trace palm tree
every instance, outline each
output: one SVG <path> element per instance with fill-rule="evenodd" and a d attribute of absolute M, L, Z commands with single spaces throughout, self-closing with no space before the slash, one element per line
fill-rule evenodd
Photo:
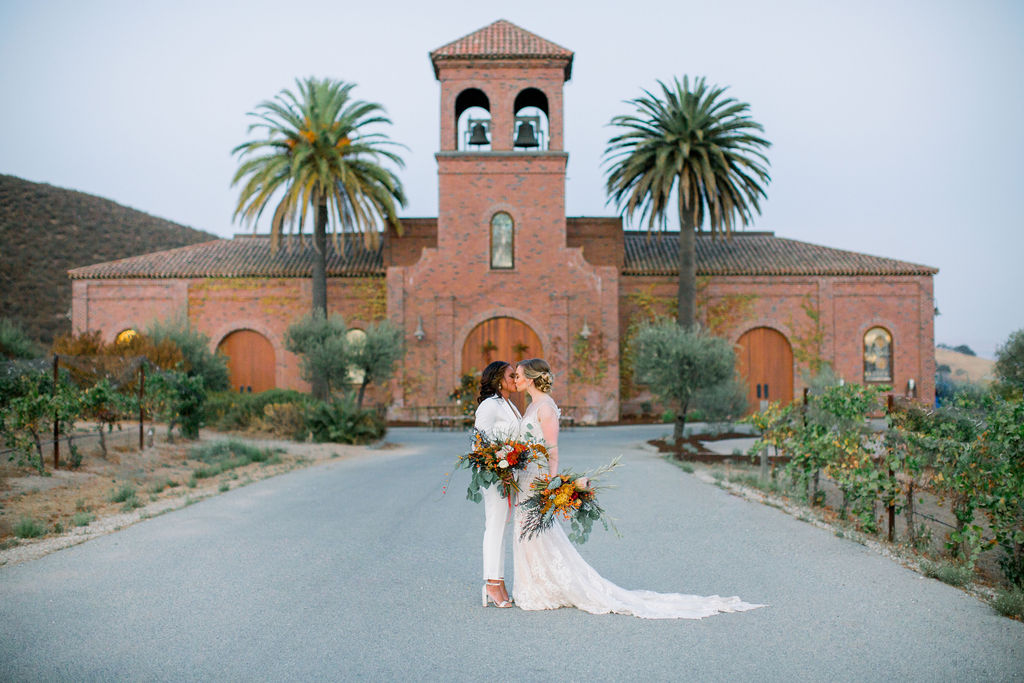
<path fill-rule="evenodd" d="M 770 179 L 766 169 L 769 164 L 764 152 L 771 144 L 756 134 L 764 128 L 748 116 L 749 105 L 724 96 L 726 88 L 706 85 L 704 77 L 695 80 L 691 90 L 688 76 L 667 85 L 660 81 L 662 100 L 645 90 L 645 96 L 628 102 L 638 110 L 633 115 L 615 116 L 610 123 L 626 130 L 610 139 L 605 155 L 609 168 L 606 185 L 609 198 L 627 218 L 638 212 L 641 221 L 648 219 L 647 229 L 666 228 L 671 196 L 675 191 L 680 224 L 679 241 L 678 325 L 691 328 L 695 321 L 695 233 L 702 230 L 706 219 L 710 233 L 731 235 L 737 216 L 744 226 L 749 225 L 753 212 L 760 213 L 759 199 L 766 196 L 765 188 Z"/>
<path fill-rule="evenodd" d="M 381 105 L 349 98 L 355 84 L 325 79 L 308 78 L 296 81 L 298 96 L 285 88 L 271 101 L 263 102 L 249 115 L 259 120 L 248 128 L 266 133 L 264 137 L 240 144 L 233 151 L 241 161 L 231 186 L 243 182 L 235 214 L 254 226 L 266 207 L 276 200 L 271 226 L 271 249 L 276 253 L 283 233 L 288 229 L 301 234 L 309 209 L 314 217 L 313 314 L 326 317 L 326 233 L 330 225 L 335 247 L 351 233 L 361 233 L 367 246 L 377 246 L 378 227 L 386 221 L 401 235 L 402 228 L 394 205 L 405 206 L 405 195 L 398 177 L 378 163 L 384 159 L 402 168 L 403 160 L 386 147 L 393 144 L 384 133 L 365 133 L 366 126 L 391 123 Z"/>

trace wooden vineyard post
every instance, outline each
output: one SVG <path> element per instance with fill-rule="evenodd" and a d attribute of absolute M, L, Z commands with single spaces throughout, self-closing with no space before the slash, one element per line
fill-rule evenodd
<path fill-rule="evenodd" d="M 890 543 L 894 542 L 895 534 L 895 502 L 894 498 L 890 498 L 888 505 L 888 540 Z M 887 395 L 887 410 L 886 415 L 891 417 L 894 407 L 894 399 L 892 394 Z M 891 484 L 895 476 L 891 467 L 888 468 L 888 476 Z M 911 518 L 910 522 L 911 526 L 913 522 Z"/>
<path fill-rule="evenodd" d="M 58 392 L 59 356 L 54 353 L 53 360 L 53 386 L 54 408 L 53 443 L 54 467 L 55 469 L 59 467 L 60 450 L 59 435 L 60 424 L 59 419 L 59 408 L 57 404 Z M 42 463 L 42 456 L 40 453 L 40 459 Z"/>
<path fill-rule="evenodd" d="M 139 389 L 138 393 L 139 409 L 139 451 L 144 450 L 144 410 L 143 406 L 145 389 L 145 362 L 141 362 L 139 370 Z"/>

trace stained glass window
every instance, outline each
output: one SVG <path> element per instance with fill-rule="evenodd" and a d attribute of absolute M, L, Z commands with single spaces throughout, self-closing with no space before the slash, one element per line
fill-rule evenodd
<path fill-rule="evenodd" d="M 119 333 L 116 338 L 115 343 L 119 345 L 130 344 L 138 335 L 137 331 L 129 328 Z"/>
<path fill-rule="evenodd" d="M 864 382 L 893 382 L 893 353 L 892 336 L 887 330 L 881 327 L 873 327 L 864 335 Z"/>
<path fill-rule="evenodd" d="M 491 269 L 510 269 L 514 267 L 514 255 L 513 222 L 512 218 L 508 213 L 498 212 L 491 219 Z"/>

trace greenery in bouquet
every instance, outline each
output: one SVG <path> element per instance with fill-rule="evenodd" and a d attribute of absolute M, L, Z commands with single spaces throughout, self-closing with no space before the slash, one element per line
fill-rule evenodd
<path fill-rule="evenodd" d="M 577 544 L 586 543 L 595 521 L 600 521 L 605 529 L 616 529 L 597 499 L 597 491 L 608 486 L 596 486 L 596 480 L 618 466 L 620 458 L 615 458 L 612 462 L 596 470 L 588 476 L 580 475 L 567 471 L 554 476 L 540 475 L 531 483 L 531 495 L 519 503 L 524 512 L 521 534 L 521 539 L 529 539 L 551 527 L 559 515 L 571 523 L 570 540 Z"/>
<path fill-rule="evenodd" d="M 475 431 L 471 451 L 460 457 L 456 467 L 465 467 L 471 470 L 471 478 L 467 491 L 467 499 L 480 503 L 482 499 L 481 489 L 494 485 L 499 486 L 502 497 L 509 498 L 512 492 L 520 490 L 516 481 L 516 475 L 530 463 L 547 457 L 547 450 L 542 444 L 509 438 L 491 437 L 480 431 Z"/>

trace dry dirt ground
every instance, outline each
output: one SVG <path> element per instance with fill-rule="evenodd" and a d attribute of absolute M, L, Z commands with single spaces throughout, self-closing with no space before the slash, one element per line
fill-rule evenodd
<path fill-rule="evenodd" d="M 175 444 L 166 441 L 166 430 L 157 425 L 154 445 L 138 450 L 138 432 L 114 433 L 108 443 L 108 456 L 103 458 L 96 439 L 80 447 L 84 458 L 77 469 L 67 468 L 67 448 L 62 446 L 62 468 L 52 468 L 52 457 L 46 458 L 46 475 L 40 475 L 33 468 L 16 466 L 4 457 L 0 465 L 0 566 L 22 562 L 124 527 L 140 520 L 188 505 L 206 497 L 297 468 L 334 458 L 342 458 L 367 452 L 368 447 L 331 444 L 298 443 L 251 435 L 226 434 L 203 429 L 199 442 L 176 440 Z M 249 464 L 209 478 L 194 478 L 193 473 L 204 464 L 191 456 L 192 449 L 202 444 L 229 438 L 239 439 L 262 448 L 277 449 L 277 454 L 266 462 Z M 132 509 L 111 500 L 114 492 L 126 485 L 133 487 L 141 507 Z M 15 529 L 25 519 L 33 520 L 44 526 L 45 534 L 37 538 L 17 538 Z"/>

